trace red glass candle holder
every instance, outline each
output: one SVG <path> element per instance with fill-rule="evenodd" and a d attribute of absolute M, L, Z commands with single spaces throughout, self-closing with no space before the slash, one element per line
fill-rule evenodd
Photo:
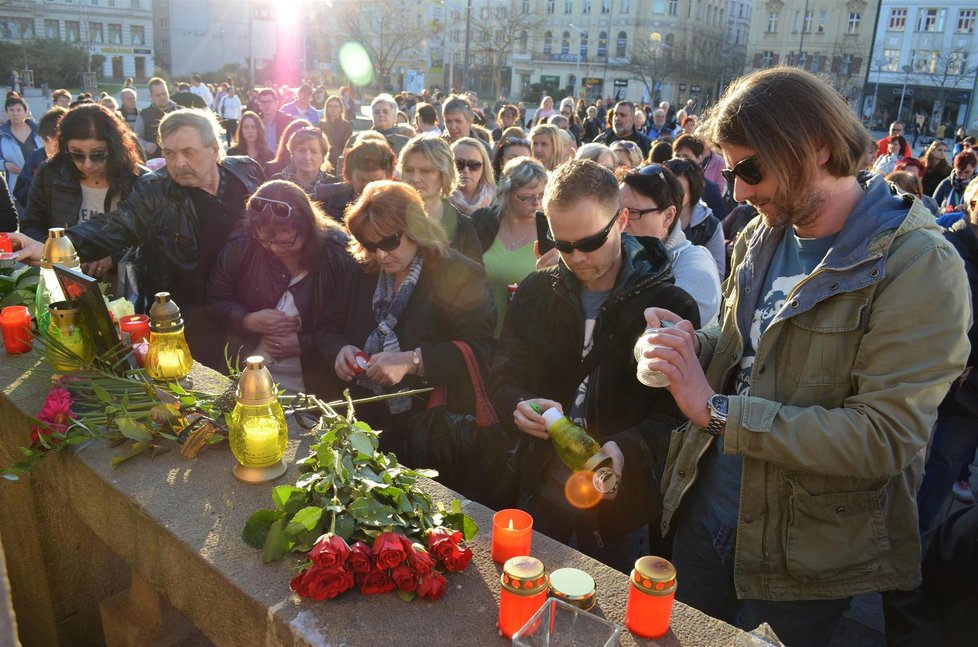
<path fill-rule="evenodd" d="M 9 306 L 0 311 L 0 328 L 5 349 L 8 354 L 17 354 L 29 352 L 32 348 L 31 318 L 27 306 Z"/>
<path fill-rule="evenodd" d="M 491 558 L 495 563 L 502 564 L 514 557 L 530 554 L 533 519 L 527 512 L 515 509 L 505 509 L 494 514 L 493 521 L 493 529 L 491 547 Z"/>
<path fill-rule="evenodd" d="M 675 566 L 663 558 L 652 556 L 646 556 L 637 560 L 631 573 L 625 617 L 625 625 L 634 635 L 649 639 L 659 639 L 668 632 L 677 583 Z"/>
<path fill-rule="evenodd" d="M 149 318 L 147 315 L 136 314 L 124 316 L 119 319 L 119 325 L 120 331 L 128 333 L 130 338 L 130 345 L 134 346 L 141 341 L 148 338 L 150 333 L 149 324 Z"/>
<path fill-rule="evenodd" d="M 546 601 L 548 585 L 544 565 L 540 560 L 525 555 L 512 558 L 504 564 L 501 584 L 498 626 L 501 633 L 509 639 L 524 626 Z"/>
<path fill-rule="evenodd" d="M 0 252 L 13 253 L 13 248 L 12 241 L 7 233 L 3 232 L 0 232 Z"/>

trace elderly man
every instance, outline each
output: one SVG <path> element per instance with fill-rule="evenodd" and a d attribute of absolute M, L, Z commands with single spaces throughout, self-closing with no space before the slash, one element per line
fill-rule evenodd
<path fill-rule="evenodd" d="M 203 304 L 207 278 L 227 238 L 244 216 L 246 198 L 264 181 L 262 170 L 255 161 L 243 156 L 224 157 L 219 141 L 223 134 L 212 111 L 187 109 L 171 112 L 160 121 L 161 150 L 167 166 L 141 179 L 127 198 L 113 211 L 72 227 L 67 234 L 83 262 L 103 258 L 135 245 L 141 246 L 142 258 L 138 270 L 138 283 L 142 301 L 140 310 L 144 310 L 157 291 L 168 291 L 180 307 L 188 324 L 188 335 L 195 357 L 212 365 L 222 366 L 218 349 L 207 348 L 195 312 Z M 43 251 L 43 244 L 20 234 L 11 234 L 20 244 L 20 260 L 39 261 Z"/>
<path fill-rule="evenodd" d="M 148 83 L 150 93 L 151 105 L 141 110 L 133 126 L 133 131 L 146 152 L 148 160 L 161 157 L 159 146 L 159 134 L 158 129 L 160 122 L 165 115 L 180 109 L 178 105 L 170 99 L 169 91 L 166 82 L 162 78 L 154 77 Z"/>
<path fill-rule="evenodd" d="M 137 93 L 135 88 L 130 87 L 128 88 L 123 88 L 120 93 L 121 104 L 118 111 L 119 114 L 127 124 L 132 131 L 135 132 L 136 125 L 140 112 L 137 106 Z"/>
<path fill-rule="evenodd" d="M 409 138 L 396 132 L 396 118 L 398 107 L 395 99 L 389 94 L 383 93 L 376 96 L 371 103 L 372 129 L 385 137 L 395 154 L 399 155 Z M 355 133 L 347 141 L 343 149 L 348 149 L 357 143 L 359 133 Z"/>
<path fill-rule="evenodd" d="M 648 155 L 651 143 L 648 137 L 635 130 L 635 105 L 628 101 L 620 101 L 615 105 L 612 120 L 612 128 L 606 130 L 595 138 L 595 142 L 605 144 L 609 146 L 616 141 L 622 140 L 633 142 L 638 145 L 645 159 Z"/>
<path fill-rule="evenodd" d="M 653 111 L 652 123 L 648 125 L 647 131 L 647 135 L 650 140 L 654 141 L 661 135 L 671 135 L 671 131 L 666 122 L 666 111 L 660 108 Z"/>
<path fill-rule="evenodd" d="M 464 137 L 473 137 L 482 143 L 491 159 L 493 150 L 489 142 L 484 129 L 474 125 L 475 115 L 472 105 L 466 96 L 450 96 L 443 106 L 443 119 L 445 126 L 445 133 L 442 137 L 450 143 Z"/>

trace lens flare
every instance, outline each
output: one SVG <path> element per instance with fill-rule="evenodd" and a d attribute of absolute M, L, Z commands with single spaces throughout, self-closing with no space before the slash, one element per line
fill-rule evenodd
<path fill-rule="evenodd" d="M 339 58 L 342 69 L 352 82 L 358 85 L 364 85 L 368 84 L 372 81 L 373 73 L 373 67 L 369 55 L 364 47 L 360 43 L 351 41 L 344 44 L 341 48 L 339 54 Z"/>
<path fill-rule="evenodd" d="M 573 506 L 580 509 L 588 509 L 597 505 L 601 500 L 602 494 L 596 490 L 593 483 L 594 473 L 589 471 L 583 471 L 579 472 L 575 472 L 570 476 L 565 484 L 565 496 L 568 502 Z"/>

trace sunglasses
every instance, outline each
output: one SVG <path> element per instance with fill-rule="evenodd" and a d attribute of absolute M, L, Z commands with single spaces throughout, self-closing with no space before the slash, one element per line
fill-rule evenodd
<path fill-rule="evenodd" d="M 264 247 L 292 248 L 295 244 L 299 235 L 297 231 L 290 239 L 282 240 L 275 238 L 263 236 L 257 233 L 253 235 L 253 239 Z"/>
<path fill-rule="evenodd" d="M 576 249 L 584 253 L 594 252 L 605 244 L 612 228 L 621 213 L 621 209 L 619 209 L 608 223 L 600 232 L 577 241 L 564 241 L 553 238 L 552 231 L 548 229 L 547 238 L 561 253 L 570 254 Z"/>
<path fill-rule="evenodd" d="M 108 151 L 98 151 L 88 154 L 77 151 L 69 151 L 68 155 L 75 163 L 82 164 L 88 159 L 94 164 L 102 164 L 106 162 L 108 157 Z"/>
<path fill-rule="evenodd" d="M 473 172 L 482 168 L 484 162 L 476 160 L 455 159 L 455 168 L 460 172 L 466 169 Z"/>
<path fill-rule="evenodd" d="M 292 207 L 287 203 L 282 201 L 256 196 L 252 196 L 249 202 L 249 209 L 257 214 L 268 213 L 275 218 L 284 219 L 290 218 L 292 214 Z"/>
<path fill-rule="evenodd" d="M 503 141 L 504 145 L 518 145 L 527 147 L 531 147 L 531 142 L 527 139 L 518 138 L 514 137 L 508 137 Z"/>
<path fill-rule="evenodd" d="M 374 243 L 368 243 L 363 241 L 359 241 L 360 245 L 369 253 L 373 254 L 380 250 L 387 252 L 391 252 L 399 247 L 402 235 L 402 231 L 390 236 L 382 239 Z"/>
<path fill-rule="evenodd" d="M 721 174 L 729 184 L 733 184 L 738 177 L 749 185 L 756 185 L 763 180 L 763 176 L 757 165 L 755 156 L 751 156 L 741 160 L 731 169 L 725 169 L 721 170 Z"/>

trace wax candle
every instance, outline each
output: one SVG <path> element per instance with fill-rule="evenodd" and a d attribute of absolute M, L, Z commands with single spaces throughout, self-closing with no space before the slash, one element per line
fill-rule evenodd
<path fill-rule="evenodd" d="M 28 308 L 24 306 L 9 306 L 0 311 L 0 329 L 2 329 L 2 336 L 5 349 L 8 354 L 17 354 L 29 351 L 32 347 L 31 320 Z"/>
<path fill-rule="evenodd" d="M 515 509 L 506 509 L 496 513 L 493 518 L 493 529 L 491 547 L 491 557 L 494 562 L 501 564 L 514 557 L 530 554 L 532 531 L 532 517 L 526 512 Z"/>
<path fill-rule="evenodd" d="M 135 345 L 139 342 L 149 337 L 150 330 L 149 327 L 149 316 L 136 314 L 123 316 L 119 320 L 120 331 L 129 333 L 130 339 L 130 345 Z"/>
<path fill-rule="evenodd" d="M 668 631 L 677 582 L 675 567 L 662 557 L 646 556 L 637 560 L 631 573 L 625 617 L 625 624 L 632 633 L 642 638 L 655 639 L 662 637 Z"/>
<path fill-rule="evenodd" d="M 185 353 L 178 349 L 161 349 L 153 354 L 151 345 L 151 351 L 147 362 L 147 366 L 154 379 L 179 379 L 184 377 L 189 373 L 190 367 L 186 361 L 187 358 Z"/>
<path fill-rule="evenodd" d="M 525 555 L 509 559 L 504 565 L 501 580 L 500 602 L 498 624 L 500 631 L 506 638 L 510 638 L 525 625 L 528 621 L 547 600 L 547 579 L 543 563 L 538 559 Z"/>

